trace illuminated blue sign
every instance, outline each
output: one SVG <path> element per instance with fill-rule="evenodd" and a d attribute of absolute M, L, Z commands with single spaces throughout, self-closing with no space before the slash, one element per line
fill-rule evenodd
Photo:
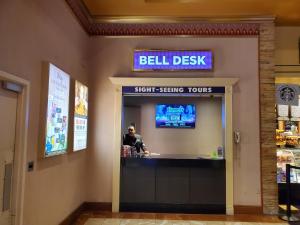
<path fill-rule="evenodd" d="M 179 70 L 213 70 L 213 58 L 212 51 L 200 51 L 188 50 L 184 51 L 178 50 L 174 51 L 154 50 L 135 50 L 134 53 L 133 71 L 141 71 L 164 70 L 170 70 L 174 71 Z"/>

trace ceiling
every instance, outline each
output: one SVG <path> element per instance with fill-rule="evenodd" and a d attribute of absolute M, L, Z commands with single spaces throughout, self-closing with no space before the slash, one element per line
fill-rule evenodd
<path fill-rule="evenodd" d="M 276 25 L 300 25 L 300 0 L 82 0 L 88 12 L 93 19 L 93 20 L 104 21 L 110 18 L 115 18 L 111 21 L 120 21 L 124 20 L 136 22 L 146 20 L 156 19 L 159 20 L 175 18 L 184 20 L 185 19 L 201 20 L 201 18 L 212 19 L 249 18 L 258 18 L 266 16 L 276 16 Z"/>

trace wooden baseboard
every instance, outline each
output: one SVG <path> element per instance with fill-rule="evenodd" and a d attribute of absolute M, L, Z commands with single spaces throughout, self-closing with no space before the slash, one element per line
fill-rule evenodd
<path fill-rule="evenodd" d="M 112 210 L 112 203 L 110 202 L 85 202 L 84 205 L 84 210 L 87 211 L 107 211 L 111 212 Z"/>
<path fill-rule="evenodd" d="M 112 210 L 112 203 L 110 202 L 84 202 L 76 209 L 59 224 L 60 225 L 73 225 L 75 221 L 79 218 L 80 215 L 87 211 L 107 211 L 111 212 Z"/>
<path fill-rule="evenodd" d="M 255 214 L 259 215 L 263 214 L 263 211 L 261 206 L 249 206 L 239 205 L 235 205 L 234 208 L 234 214 Z"/>
<path fill-rule="evenodd" d="M 82 203 L 78 208 L 74 210 L 71 214 L 64 219 L 59 225 L 71 225 L 75 223 L 75 222 L 84 211 L 84 204 L 86 203 Z"/>

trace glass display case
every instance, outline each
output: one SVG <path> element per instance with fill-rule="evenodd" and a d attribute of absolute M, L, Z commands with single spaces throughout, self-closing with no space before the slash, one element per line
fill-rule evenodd
<path fill-rule="evenodd" d="M 286 184 L 286 164 L 291 164 L 289 165 L 300 167 L 300 96 L 297 90 L 300 86 L 292 82 L 286 78 L 281 78 L 275 77 L 276 89 L 276 103 L 275 108 L 277 119 L 276 140 L 277 150 L 276 148 L 277 158 L 277 172 L 278 194 L 278 201 L 279 205 L 287 204 L 287 188 L 290 188 L 290 203 L 295 206 L 300 206 L 300 171 L 292 168 L 290 172 L 290 179 L 291 183 L 289 187 Z M 293 96 L 285 90 L 286 86 L 296 91 Z M 298 105 L 297 102 L 297 94 L 298 96 Z"/>
<path fill-rule="evenodd" d="M 300 135 L 299 131 L 300 125 L 300 118 L 298 113 L 298 106 L 284 105 L 276 105 L 277 121 L 276 137 L 277 153 L 277 183 L 286 183 L 286 164 L 290 164 L 296 166 L 300 166 Z M 291 169 L 291 183 L 300 183 L 300 171 Z"/>
<path fill-rule="evenodd" d="M 300 166 L 300 149 L 291 149 L 285 148 L 283 149 L 277 149 L 277 183 L 285 183 L 286 181 L 286 164 L 292 164 L 290 165 Z M 293 170 L 292 168 L 291 173 L 291 183 L 300 183 L 300 171 L 298 170 Z"/>

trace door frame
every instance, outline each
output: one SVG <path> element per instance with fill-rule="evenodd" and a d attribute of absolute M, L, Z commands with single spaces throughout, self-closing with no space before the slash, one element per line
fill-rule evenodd
<path fill-rule="evenodd" d="M 29 108 L 30 86 L 30 82 L 17 76 L 11 74 L 0 70 L 0 81 L 9 81 L 18 84 L 22 86 L 22 92 L 18 93 L 17 100 L 17 108 L 16 131 L 15 142 L 14 163 L 12 189 L 12 193 L 14 193 L 12 197 L 11 207 L 11 211 L 13 224 L 19 225 L 23 225 L 24 198 L 25 184 L 25 179 L 27 152 L 27 139 L 28 135 L 29 115 Z"/>
<path fill-rule="evenodd" d="M 225 148 L 226 170 L 226 215 L 234 215 L 233 198 L 234 198 L 233 169 L 233 136 L 232 113 L 232 105 L 233 85 L 240 79 L 236 78 L 166 78 L 122 77 L 109 77 L 110 80 L 114 86 L 115 97 L 114 100 L 114 122 L 113 126 L 114 130 L 113 143 L 114 143 L 113 150 L 113 164 L 112 169 L 113 173 L 112 182 L 112 212 L 119 212 L 120 194 L 120 165 L 121 133 L 122 96 L 122 87 L 125 86 L 192 86 L 190 87 L 203 86 L 220 86 L 225 87 L 224 101 L 225 103 Z"/>

